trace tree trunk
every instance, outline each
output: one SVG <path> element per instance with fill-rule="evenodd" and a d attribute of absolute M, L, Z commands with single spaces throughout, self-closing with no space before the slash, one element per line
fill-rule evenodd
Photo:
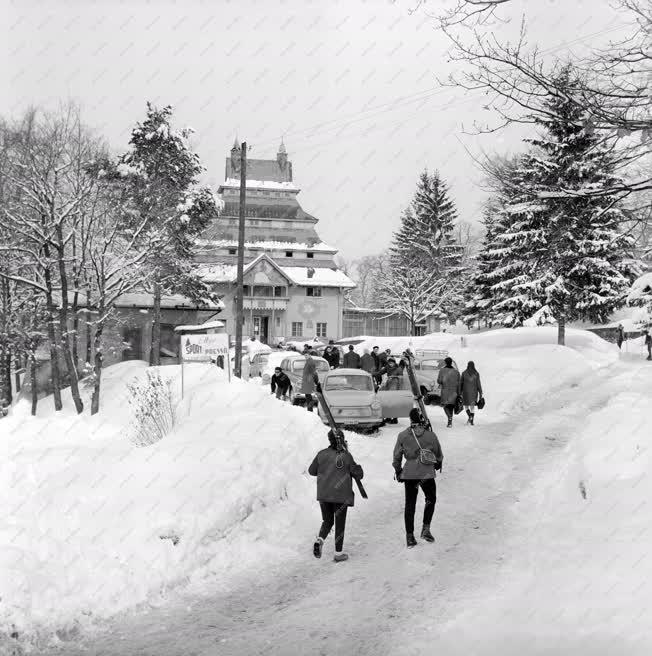
<path fill-rule="evenodd" d="M 57 251 L 57 256 L 61 290 L 61 301 L 59 309 L 59 319 L 60 339 L 67 370 L 70 377 L 70 387 L 73 400 L 77 413 L 81 414 L 83 410 L 83 404 L 79 390 L 77 367 L 77 363 L 73 359 L 68 321 L 69 312 L 68 289 L 68 275 L 65 264 L 64 256 L 63 235 L 61 226 L 59 225 L 56 230 L 57 237 L 59 244 Z"/>
<path fill-rule="evenodd" d="M 29 366 L 30 372 L 31 394 L 31 399 L 32 403 L 31 408 L 31 415 L 36 417 L 37 411 L 38 397 L 36 369 L 37 369 L 36 355 L 34 349 L 30 353 L 30 361 Z"/>
<path fill-rule="evenodd" d="M 101 378 L 103 356 L 101 346 L 101 340 L 103 329 L 103 323 L 99 320 L 95 330 L 94 341 L 94 361 L 93 365 L 94 373 L 94 385 L 91 403 L 91 415 L 95 415 L 99 412 L 100 402 Z"/>
<path fill-rule="evenodd" d="M 87 290 L 86 295 L 86 303 L 87 309 L 85 314 L 86 332 L 86 352 L 85 361 L 88 365 L 92 363 L 92 343 L 93 343 L 91 330 L 92 316 L 90 308 L 91 297 L 90 290 Z"/>
<path fill-rule="evenodd" d="M 154 283 L 153 307 L 152 312 L 151 345 L 149 362 L 150 366 L 156 366 L 160 365 L 160 332 L 161 298 L 161 285 L 158 281 Z"/>
<path fill-rule="evenodd" d="M 71 350 L 73 363 L 78 377 L 79 375 L 79 367 L 78 344 L 79 320 L 76 302 L 73 306 L 73 332 L 71 342 Z"/>
<path fill-rule="evenodd" d="M 9 406 L 12 402 L 11 359 L 12 350 L 9 337 L 11 310 L 11 298 L 9 284 L 7 278 L 1 277 L 0 280 L 0 408 L 5 404 Z"/>
<path fill-rule="evenodd" d="M 557 318 L 558 324 L 558 345 L 565 346 L 565 318 L 561 312 Z"/>
<path fill-rule="evenodd" d="M 61 388 L 61 383 L 59 367 L 58 349 L 54 321 L 54 309 L 51 294 L 46 294 L 47 314 L 47 330 L 50 347 L 51 378 L 53 389 L 53 395 L 55 411 L 59 411 L 62 409 Z"/>

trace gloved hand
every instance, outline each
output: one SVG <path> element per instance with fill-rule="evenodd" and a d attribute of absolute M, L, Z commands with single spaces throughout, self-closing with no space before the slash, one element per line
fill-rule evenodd
<path fill-rule="evenodd" d="M 435 470 L 437 470 L 441 472 L 443 463 L 443 461 L 437 461 L 434 466 Z"/>
<path fill-rule="evenodd" d="M 395 480 L 400 483 L 401 483 L 402 468 L 400 469 L 395 469 L 395 473 L 394 480 Z"/>
<path fill-rule="evenodd" d="M 350 472 L 352 477 L 358 480 L 360 480 L 363 478 L 364 474 L 362 467 L 359 464 L 355 463 L 350 467 Z"/>

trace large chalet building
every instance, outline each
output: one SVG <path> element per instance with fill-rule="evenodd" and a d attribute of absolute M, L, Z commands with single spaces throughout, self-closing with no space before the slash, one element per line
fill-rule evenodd
<path fill-rule="evenodd" d="M 343 336 L 343 313 L 346 291 L 356 284 L 336 267 L 334 260 L 337 250 L 322 242 L 316 230 L 318 219 L 303 210 L 297 199 L 300 190 L 294 183 L 292 164 L 288 159 L 285 146 L 281 143 L 275 160 L 247 159 L 244 291 L 243 299 L 244 315 L 243 334 L 273 345 L 281 341 L 312 338 L 337 339 Z M 223 211 L 203 235 L 197 259 L 203 278 L 213 285 L 224 305 L 219 317 L 228 333 L 235 334 L 236 308 L 236 287 L 241 155 L 240 146 L 237 139 L 225 164 L 225 180 L 218 190 L 225 204 Z"/>

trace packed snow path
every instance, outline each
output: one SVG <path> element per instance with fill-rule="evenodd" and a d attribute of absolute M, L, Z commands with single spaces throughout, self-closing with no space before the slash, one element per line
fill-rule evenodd
<path fill-rule="evenodd" d="M 249 654 L 359 654 L 363 655 L 444 653 L 510 654 L 523 653 L 523 646 L 507 642 L 493 643 L 483 634 L 474 635 L 474 625 L 459 627 L 455 618 L 478 606 L 504 578 L 505 543 L 513 524 L 512 510 L 529 483 L 545 470 L 555 467 L 562 448 L 594 409 L 599 409 L 614 392 L 614 376 L 633 377 L 638 366 L 621 362 L 532 401 L 509 421 L 484 425 L 482 411 L 476 414 L 476 427 L 465 426 L 465 415 L 459 415 L 452 429 L 445 429 L 442 409 L 429 409 L 445 453 L 443 475 L 438 477 L 438 502 L 432 529 L 438 542 L 431 546 L 422 541 L 409 552 L 404 543 L 402 486 L 392 480 L 391 454 L 395 436 L 402 426 L 386 426 L 378 437 L 351 437 L 348 445 L 364 467 L 369 501 L 358 498 L 349 515 L 345 545 L 351 560 L 341 564 L 332 563 L 332 536 L 326 543 L 322 560 L 313 559 L 310 548 L 320 522 L 317 502 L 310 517 L 293 517 L 284 530 L 292 555 L 283 562 L 264 562 L 233 590 L 198 596 L 187 592 L 172 598 L 165 606 L 116 618 L 105 630 L 76 647 L 69 643 L 60 652 L 70 654 L 178 656 Z M 548 646 L 531 643 L 526 653 L 547 653 Z M 418 527 L 424 499 L 420 495 L 415 523 Z"/>

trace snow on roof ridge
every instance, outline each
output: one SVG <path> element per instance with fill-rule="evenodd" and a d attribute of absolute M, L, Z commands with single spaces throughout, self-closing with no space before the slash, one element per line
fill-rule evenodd
<path fill-rule="evenodd" d="M 271 260 L 290 280 L 294 284 L 300 286 L 333 287 L 353 288 L 357 285 L 342 270 L 322 267 L 290 267 L 280 266 L 265 254 L 261 255 L 246 266 L 245 270 L 264 257 Z M 227 264 L 202 264 L 199 269 L 203 279 L 208 282 L 233 282 L 236 278 L 237 265 Z M 307 276 L 310 269 L 314 272 L 311 277 Z"/>
<path fill-rule="evenodd" d="M 336 254 L 337 250 L 324 242 L 319 242 L 311 246 L 304 242 L 290 242 L 271 240 L 254 241 L 245 241 L 245 248 L 260 248 L 290 250 L 302 250 L 332 252 Z M 198 243 L 205 245 L 209 244 L 216 247 L 238 247 L 238 240 L 216 239 L 218 240 L 199 240 Z"/>

